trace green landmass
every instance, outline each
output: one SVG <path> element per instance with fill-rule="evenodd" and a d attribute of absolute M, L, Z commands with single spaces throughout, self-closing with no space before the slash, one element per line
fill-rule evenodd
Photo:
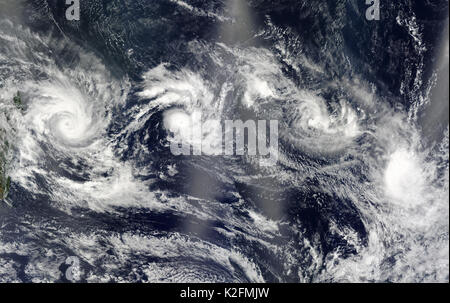
<path fill-rule="evenodd" d="M 7 141 L 3 142 L 3 139 L 1 143 L 1 146 L 2 144 L 0 151 L 0 200 L 2 200 L 6 199 L 10 189 L 11 179 L 7 174 L 7 160 L 6 156 L 9 151 L 9 145 Z M 4 130 L 1 130 L 1 134 L 0 136 L 3 137 Z"/>
<path fill-rule="evenodd" d="M 10 144 L 7 139 L 7 135 L 6 130 L 0 128 L 0 201 L 1 201 L 6 199 L 10 190 L 11 182 L 11 178 L 8 174 L 8 165 L 9 165 L 8 161 L 9 157 L 8 156 L 10 152 L 11 148 Z M 16 92 L 18 93 L 13 97 L 13 103 L 19 110 L 23 111 L 24 109 L 20 92 Z M 6 115 L 8 123 L 9 121 L 9 115 Z"/>
<path fill-rule="evenodd" d="M 24 109 L 21 97 L 20 92 L 17 92 L 17 94 L 13 99 L 14 103 L 18 109 L 22 110 Z"/>

